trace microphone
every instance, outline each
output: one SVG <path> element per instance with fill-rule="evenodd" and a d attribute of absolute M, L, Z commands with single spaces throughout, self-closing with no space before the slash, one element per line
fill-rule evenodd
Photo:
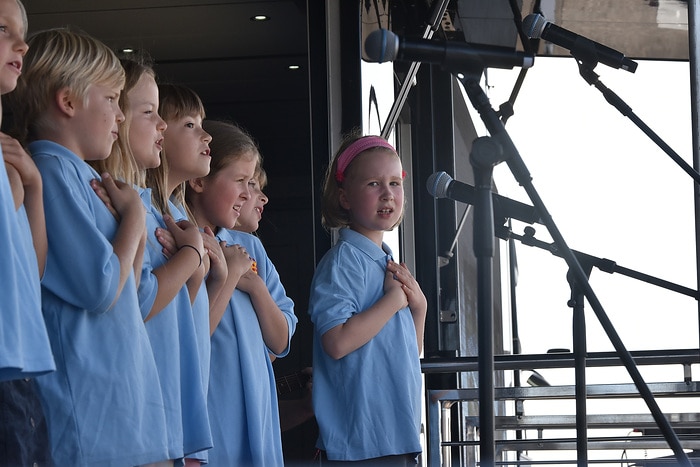
<path fill-rule="evenodd" d="M 383 29 L 378 29 L 369 34 L 365 41 L 365 54 L 371 62 L 403 61 L 432 63 L 441 65 L 443 69 L 457 71 L 467 71 L 463 68 L 475 66 L 510 69 L 516 66 L 526 68 L 532 67 L 535 57 L 503 47 L 482 45 L 475 46 L 464 43 L 439 41 L 423 39 L 411 39 L 401 38 L 389 30 Z"/>
<path fill-rule="evenodd" d="M 560 27 L 548 21 L 540 14 L 530 14 L 522 20 L 523 31 L 529 38 L 534 39 L 542 38 L 550 42 L 569 50 L 572 56 L 584 62 L 599 62 L 616 69 L 622 69 L 632 73 L 636 71 L 637 63 L 627 58 L 620 52 Z"/>
<path fill-rule="evenodd" d="M 428 192 L 435 198 L 447 198 L 459 202 L 474 205 L 477 193 L 475 187 L 455 180 L 444 171 L 434 173 L 429 176 L 426 184 Z M 516 219 L 529 224 L 538 223 L 543 224 L 535 207 L 528 205 L 494 193 L 492 193 L 492 197 L 494 217 L 506 219 L 511 218 Z"/>

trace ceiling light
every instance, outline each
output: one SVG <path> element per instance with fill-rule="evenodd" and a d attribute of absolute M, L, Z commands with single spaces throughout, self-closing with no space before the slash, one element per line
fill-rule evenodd
<path fill-rule="evenodd" d="M 127 54 L 135 52 L 135 49 L 128 47 L 126 47 L 121 49 L 121 52 Z"/>
<path fill-rule="evenodd" d="M 300 66 L 298 65 L 289 65 L 288 68 L 290 70 L 296 70 L 300 69 Z"/>
<path fill-rule="evenodd" d="M 251 21 L 260 22 L 266 21 L 270 20 L 270 17 L 266 15 L 261 15 L 255 15 L 250 18 Z"/>

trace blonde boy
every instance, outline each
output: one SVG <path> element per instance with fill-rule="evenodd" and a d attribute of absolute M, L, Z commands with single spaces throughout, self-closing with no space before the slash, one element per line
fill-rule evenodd
<path fill-rule="evenodd" d="M 90 185 L 90 180 L 101 177 L 85 161 L 105 159 L 109 154 L 124 116 L 118 106 L 118 99 L 124 83 L 124 72 L 116 56 L 108 47 L 86 34 L 65 29 L 41 31 L 29 38 L 23 73 L 12 99 L 16 127 L 24 131 L 28 148 L 42 176 L 48 240 L 47 264 L 42 284 L 42 307 L 57 368 L 56 372 L 36 378 L 47 419 L 53 460 L 56 465 L 85 466 L 89 465 L 130 466 L 160 461 L 167 458 L 163 404 L 155 363 L 139 310 L 134 272 L 140 268 L 145 236 L 145 211 L 138 195 L 131 187 L 103 174 L 101 178 L 111 201 L 111 210 L 96 195 Z"/>

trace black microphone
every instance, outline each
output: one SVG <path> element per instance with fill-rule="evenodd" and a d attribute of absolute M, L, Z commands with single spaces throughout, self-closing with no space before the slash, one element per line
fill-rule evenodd
<path fill-rule="evenodd" d="M 584 62 L 602 63 L 613 68 L 625 70 L 634 73 L 637 67 L 637 63 L 627 58 L 620 52 L 560 27 L 548 21 L 540 14 L 530 14 L 522 20 L 523 31 L 529 38 L 534 39 L 542 38 L 550 42 L 569 50 L 572 56 Z"/>
<path fill-rule="evenodd" d="M 368 35 L 365 41 L 365 54 L 371 62 L 403 61 L 432 63 L 441 65 L 443 69 L 451 71 L 468 71 L 463 68 L 478 66 L 482 68 L 488 67 L 510 69 L 517 67 L 530 68 L 534 62 L 534 56 L 503 47 L 488 45 L 469 45 L 465 43 L 451 42 L 445 42 L 423 39 L 411 39 L 401 38 L 389 30 L 379 28 Z"/>
<path fill-rule="evenodd" d="M 470 185 L 455 180 L 444 171 L 434 173 L 429 176 L 426 184 L 428 192 L 435 198 L 447 198 L 459 202 L 474 205 L 476 200 L 477 192 L 476 188 Z M 529 224 L 538 223 L 543 224 L 535 207 L 511 199 L 494 193 L 492 193 L 492 197 L 494 217 L 505 219 L 509 218 L 516 219 Z"/>

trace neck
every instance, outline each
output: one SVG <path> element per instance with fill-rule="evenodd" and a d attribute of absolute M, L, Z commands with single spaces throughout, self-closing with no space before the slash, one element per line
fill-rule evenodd
<path fill-rule="evenodd" d="M 197 200 L 195 200 L 190 207 L 193 216 L 197 224 L 200 228 L 209 227 L 214 234 L 216 235 L 219 229 L 216 225 L 214 225 L 206 219 L 202 217 L 201 211 L 197 206 Z"/>

